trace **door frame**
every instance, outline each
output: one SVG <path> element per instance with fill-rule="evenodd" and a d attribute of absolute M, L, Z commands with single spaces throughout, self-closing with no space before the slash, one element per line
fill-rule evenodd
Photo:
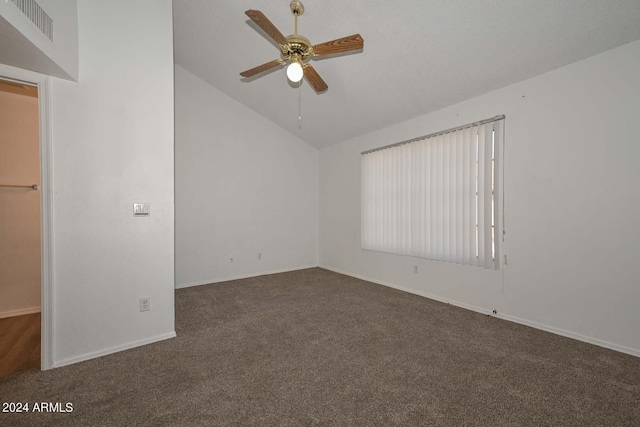
<path fill-rule="evenodd" d="M 53 368 L 55 342 L 54 331 L 54 290 L 53 247 L 54 243 L 53 234 L 53 181 L 52 177 L 53 167 L 52 156 L 51 113 L 51 77 L 38 73 L 0 64 L 0 78 L 11 81 L 12 80 L 38 87 L 39 131 L 40 163 L 40 184 L 41 236 L 41 370 L 47 370 Z"/>

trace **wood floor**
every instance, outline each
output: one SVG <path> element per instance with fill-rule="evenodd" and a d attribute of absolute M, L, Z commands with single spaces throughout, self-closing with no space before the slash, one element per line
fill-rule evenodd
<path fill-rule="evenodd" d="M 40 313 L 32 314 L 0 319 L 0 378 L 17 372 L 40 368 L 41 342 L 41 317 Z"/>

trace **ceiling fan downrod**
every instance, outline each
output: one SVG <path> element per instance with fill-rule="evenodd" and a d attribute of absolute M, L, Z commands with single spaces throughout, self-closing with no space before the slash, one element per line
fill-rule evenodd
<path fill-rule="evenodd" d="M 302 3 L 298 0 L 292 0 L 290 4 L 290 8 L 294 16 L 295 20 L 295 25 L 294 34 L 298 36 L 298 17 L 302 15 L 304 12 L 304 7 Z"/>

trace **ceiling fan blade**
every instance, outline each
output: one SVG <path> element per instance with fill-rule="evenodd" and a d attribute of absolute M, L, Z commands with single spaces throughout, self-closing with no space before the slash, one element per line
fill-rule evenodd
<path fill-rule="evenodd" d="M 244 77 L 251 77 L 258 74 L 280 65 L 284 62 L 282 59 L 278 59 L 266 63 L 245 71 L 241 72 L 240 75 Z"/>
<path fill-rule="evenodd" d="M 304 76 L 317 93 L 325 92 L 328 88 L 327 84 L 324 81 L 319 75 L 315 69 L 311 65 L 307 64 L 303 68 Z"/>
<path fill-rule="evenodd" d="M 275 41 L 280 45 L 285 45 L 289 43 L 286 38 L 277 28 L 261 11 L 257 10 L 248 10 L 244 13 L 263 30 Z"/>
<path fill-rule="evenodd" d="M 319 44 L 313 46 L 314 57 L 346 52 L 354 50 L 363 49 L 364 41 L 360 34 L 355 34 L 350 36 Z"/>

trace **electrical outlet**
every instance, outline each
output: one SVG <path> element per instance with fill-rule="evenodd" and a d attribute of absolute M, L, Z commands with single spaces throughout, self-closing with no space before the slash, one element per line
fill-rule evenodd
<path fill-rule="evenodd" d="M 414 273 L 417 274 L 419 272 L 418 267 L 417 265 L 414 265 Z"/>
<path fill-rule="evenodd" d="M 258 260 L 261 260 L 262 258 L 262 253 L 258 253 Z"/>
<path fill-rule="evenodd" d="M 148 298 L 141 298 L 140 301 L 140 312 L 147 311 L 148 311 L 151 309 L 150 304 L 150 298 L 146 297 Z"/>

